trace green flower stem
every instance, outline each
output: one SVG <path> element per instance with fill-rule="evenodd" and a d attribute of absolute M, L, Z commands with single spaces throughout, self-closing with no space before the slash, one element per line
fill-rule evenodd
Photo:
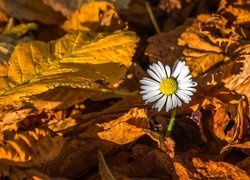
<path fill-rule="evenodd" d="M 171 132 L 174 124 L 176 112 L 176 108 L 175 107 L 172 111 L 171 117 L 167 128 L 166 129 L 166 137 L 170 137 L 171 136 Z"/>

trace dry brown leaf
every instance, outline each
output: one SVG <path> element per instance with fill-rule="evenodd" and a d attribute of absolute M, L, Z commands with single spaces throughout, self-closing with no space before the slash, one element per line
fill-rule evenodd
<path fill-rule="evenodd" d="M 228 126 L 230 121 L 233 121 L 229 116 L 227 111 L 223 108 L 219 108 L 221 109 L 216 110 L 213 117 L 213 121 L 209 124 L 213 127 L 209 127 L 210 131 L 212 131 L 215 136 L 221 140 L 221 141 L 226 140 L 229 142 L 231 141 L 232 137 L 230 137 L 231 134 L 228 134 L 228 132 L 229 130 L 226 131 L 227 126 Z M 229 137 L 227 136 L 229 135 Z"/>
<path fill-rule="evenodd" d="M 173 163 L 174 167 L 174 176 L 173 174 L 174 179 L 184 180 L 195 179 L 201 179 L 201 176 L 200 178 L 199 174 L 191 172 L 191 170 L 189 170 L 189 168 L 184 167 L 187 165 L 182 165 L 182 164 L 178 162 L 175 162 Z"/>
<path fill-rule="evenodd" d="M 44 3 L 40 0 L 36 0 L 35 2 L 31 0 L 14 0 L 10 1 L 8 0 L 4 0 L 0 2 L 0 9 L 10 16 L 13 16 L 20 19 L 23 19 L 31 21 L 37 21 L 41 22 L 45 24 L 58 24 L 64 20 L 63 16 L 62 16 L 58 13 L 54 12 L 51 8 L 43 4 Z"/>
<path fill-rule="evenodd" d="M 104 2 L 93 2 L 85 4 L 80 8 L 80 9 L 75 12 L 69 20 L 65 21 L 65 22 L 62 26 L 62 27 L 65 31 L 78 30 L 90 31 L 99 32 L 110 32 L 123 29 L 124 26 L 117 13 L 113 4 L 112 3 Z"/>
<path fill-rule="evenodd" d="M 92 168 L 97 166 L 98 164 L 96 149 L 93 144 L 89 143 L 81 138 L 75 137 L 70 139 L 65 144 L 61 152 L 57 158 L 53 159 L 53 161 L 48 162 L 39 166 L 39 170 L 46 173 L 48 175 L 54 177 L 66 177 L 70 179 L 75 179 L 80 176 L 79 175 L 79 174 L 83 174 L 87 172 Z"/>
<path fill-rule="evenodd" d="M 250 164 L 250 157 L 248 157 L 246 158 L 238 163 L 237 164 L 237 165 L 240 169 L 245 170 L 249 175 L 250 173 L 250 168 L 249 170 Z"/>
<path fill-rule="evenodd" d="M 211 161 L 205 162 L 198 158 L 193 158 L 193 163 L 198 173 L 200 173 L 202 178 L 209 178 L 234 179 L 249 179 L 249 177 L 246 172 L 231 164 L 224 162 L 219 162 Z"/>
<path fill-rule="evenodd" d="M 73 12 L 77 9 L 84 3 L 88 2 L 88 0 L 70 0 L 72 1 L 64 0 L 42 0 L 43 3 L 51 7 L 54 11 L 59 12 L 60 12 L 66 17 L 68 17 L 73 14 Z"/>
<path fill-rule="evenodd" d="M 24 167 L 32 167 L 40 165 L 48 162 L 56 158 L 61 152 L 66 141 L 67 140 L 57 136 L 52 137 L 48 131 L 44 130 L 35 129 L 34 131 L 30 131 L 22 132 L 15 134 L 14 137 L 11 137 L 0 142 L 0 161 L 17 166 Z"/>
<path fill-rule="evenodd" d="M 149 56 L 150 60 L 153 62 L 159 60 L 165 63 L 165 64 L 172 65 L 177 59 L 181 59 L 186 61 L 188 66 L 191 68 L 192 74 L 195 78 L 196 77 L 202 74 L 212 67 L 219 63 L 224 61 L 225 57 L 222 53 L 222 49 L 212 42 L 208 41 L 205 37 L 200 34 L 198 26 L 198 21 L 206 21 L 212 16 L 206 15 L 201 15 L 197 17 L 197 20 L 192 21 L 190 20 L 184 25 L 175 29 L 175 30 L 166 33 L 162 33 L 154 36 L 148 39 L 149 45 L 144 53 Z"/>
<path fill-rule="evenodd" d="M 130 110 L 130 111 L 119 118 L 108 122 L 101 123 L 97 123 L 93 126 L 88 127 L 84 133 L 83 133 L 79 135 L 83 138 L 90 138 L 90 137 L 115 143 L 120 145 L 129 143 L 134 141 L 147 133 L 143 130 L 149 127 L 148 121 L 146 113 L 144 109 L 139 109 L 135 108 Z"/>
<path fill-rule="evenodd" d="M 136 144 L 130 149 L 132 150 L 121 151 L 116 154 L 113 158 L 109 160 L 109 166 L 115 176 L 115 171 L 116 171 L 133 179 L 149 178 L 150 177 L 153 179 L 171 179 L 171 174 L 173 173 L 172 168 L 172 160 L 170 157 L 166 156 L 166 154 L 157 149 L 155 149 L 150 145 L 140 144 Z"/>
<path fill-rule="evenodd" d="M 195 179 L 249 179 L 249 177 L 246 172 L 242 170 L 236 166 L 233 165 L 225 162 L 219 162 L 211 161 L 205 162 L 198 158 L 194 158 L 193 157 L 192 162 L 193 163 L 184 161 L 180 162 L 174 162 L 174 165 L 177 178 L 182 180 Z"/>
<path fill-rule="evenodd" d="M 28 169 L 23 169 L 15 167 L 9 166 L 10 165 L 0 163 L 0 178 L 3 179 L 7 177 L 9 179 L 25 179 L 44 180 L 49 180 L 52 179 L 45 174 L 34 168 Z"/>
<path fill-rule="evenodd" d="M 174 157 L 175 153 L 174 149 L 175 147 L 175 143 L 173 139 L 164 137 L 165 136 L 161 136 L 159 133 L 152 131 L 148 130 L 146 131 L 148 136 L 156 142 L 157 142 L 159 149 L 160 149 L 170 156 L 172 158 Z"/>

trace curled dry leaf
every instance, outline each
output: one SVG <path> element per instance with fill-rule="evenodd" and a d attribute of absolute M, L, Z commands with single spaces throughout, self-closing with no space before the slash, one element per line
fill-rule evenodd
<path fill-rule="evenodd" d="M 117 13 L 113 4 L 111 3 L 106 2 L 102 1 L 104 2 L 94 2 L 85 4 L 71 16 L 69 20 L 65 21 L 65 22 L 62 26 L 62 27 L 65 31 L 78 30 L 90 31 L 99 32 L 111 32 L 116 30 L 120 30 L 124 28 L 124 25 L 120 19 Z"/>

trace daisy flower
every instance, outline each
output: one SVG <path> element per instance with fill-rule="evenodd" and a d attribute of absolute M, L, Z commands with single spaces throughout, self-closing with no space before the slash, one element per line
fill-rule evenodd
<path fill-rule="evenodd" d="M 144 101 L 145 99 L 145 104 L 154 103 L 152 107 L 161 111 L 164 106 L 167 112 L 171 109 L 175 109 L 178 105 L 180 107 L 183 102 L 188 104 L 191 100 L 191 97 L 196 90 L 195 87 L 198 84 L 195 82 L 193 82 L 192 77 L 190 73 L 189 67 L 185 65 L 185 62 L 177 60 L 174 65 L 172 69 L 166 65 L 165 68 L 160 61 L 149 66 L 147 73 L 152 77 L 150 78 L 144 77 L 140 82 L 142 91 L 140 92 L 142 95 Z"/>

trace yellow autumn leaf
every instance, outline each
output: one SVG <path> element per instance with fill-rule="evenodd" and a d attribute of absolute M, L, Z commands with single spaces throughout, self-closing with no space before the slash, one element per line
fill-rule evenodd
<path fill-rule="evenodd" d="M 85 4 L 78 10 L 66 21 L 63 23 L 62 27 L 65 31 L 78 30 L 90 31 L 101 32 L 105 31 L 106 32 L 122 29 L 123 25 L 123 24 L 118 15 L 113 4 L 108 2 L 92 2 Z"/>
<path fill-rule="evenodd" d="M 17 45 L 8 63 L 8 68 L 6 64 L 0 64 L 0 70 L 3 69 L 0 73 L 0 104 L 17 100 L 21 97 L 25 96 L 29 96 L 41 93 L 59 86 L 68 86 L 92 89 L 96 91 L 106 91 L 105 88 L 110 87 L 124 77 L 128 67 L 131 65 L 131 58 L 134 53 L 134 49 L 138 40 L 134 32 L 116 32 L 112 34 L 103 33 L 99 34 L 78 31 L 76 32 L 71 32 L 58 40 L 47 43 L 37 41 L 25 43 L 21 43 Z"/>

